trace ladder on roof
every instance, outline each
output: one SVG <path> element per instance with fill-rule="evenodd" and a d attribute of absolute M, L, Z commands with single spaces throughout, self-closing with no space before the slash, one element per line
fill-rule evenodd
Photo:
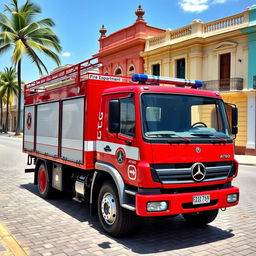
<path fill-rule="evenodd" d="M 66 81 L 70 79 L 74 79 L 77 84 L 81 81 L 81 77 L 86 73 L 87 73 L 93 69 L 97 68 L 101 66 L 101 63 L 99 62 L 97 57 L 94 57 L 72 66 L 47 76 L 41 78 L 25 85 L 24 89 L 25 93 L 25 95 L 29 94 L 31 91 L 36 92 L 44 91 L 46 86 L 62 81 Z"/>

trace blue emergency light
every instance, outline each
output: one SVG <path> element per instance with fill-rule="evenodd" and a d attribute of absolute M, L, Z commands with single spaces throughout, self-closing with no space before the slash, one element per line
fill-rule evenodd
<path fill-rule="evenodd" d="M 132 75 L 132 81 L 136 82 L 145 83 L 152 83 L 161 84 L 159 83 L 166 84 L 171 84 L 181 86 L 189 86 L 193 88 L 198 88 L 203 86 L 203 82 L 198 80 L 191 80 L 187 79 L 173 78 L 159 76 L 140 74 L 136 74 Z"/>

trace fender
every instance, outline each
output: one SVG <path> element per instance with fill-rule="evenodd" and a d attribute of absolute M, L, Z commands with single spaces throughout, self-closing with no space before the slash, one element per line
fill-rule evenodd
<path fill-rule="evenodd" d="M 125 184 L 120 174 L 116 168 L 109 164 L 101 162 L 96 162 L 95 167 L 96 171 L 94 173 L 92 181 L 90 197 L 90 203 L 91 205 L 94 204 L 95 200 L 94 195 L 95 197 L 94 189 L 96 185 L 97 176 L 101 173 L 96 170 L 102 171 L 107 173 L 111 176 L 114 181 L 117 188 L 118 193 L 119 197 L 120 205 L 124 208 L 131 210 L 135 210 L 134 207 L 133 207 L 127 203 L 127 195 L 125 192 Z"/>

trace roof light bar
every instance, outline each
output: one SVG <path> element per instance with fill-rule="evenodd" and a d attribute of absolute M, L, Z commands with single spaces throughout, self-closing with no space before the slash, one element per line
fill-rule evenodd
<path fill-rule="evenodd" d="M 132 75 L 132 81 L 137 82 L 159 83 L 166 84 L 171 84 L 181 86 L 189 86 L 193 88 L 198 88 L 203 86 L 203 82 L 198 80 L 190 80 L 186 79 L 174 78 L 165 77 L 149 75 L 141 74 L 136 74 Z"/>

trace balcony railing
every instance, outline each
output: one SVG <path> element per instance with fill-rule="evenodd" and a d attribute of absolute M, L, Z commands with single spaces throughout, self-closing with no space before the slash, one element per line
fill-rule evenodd
<path fill-rule="evenodd" d="M 230 78 L 230 79 L 212 80 L 206 81 L 205 80 L 203 89 L 213 91 L 239 91 L 243 90 L 243 78 Z"/>
<path fill-rule="evenodd" d="M 232 16 L 206 23 L 204 23 L 200 20 L 194 20 L 192 24 L 173 30 L 168 30 L 165 32 L 157 35 L 146 40 L 146 44 L 145 51 L 149 51 L 158 47 L 175 44 L 182 41 L 195 38 L 205 38 L 236 30 L 239 31 L 243 28 L 247 27 L 249 24 L 249 11 L 247 10 L 243 12 Z"/>

